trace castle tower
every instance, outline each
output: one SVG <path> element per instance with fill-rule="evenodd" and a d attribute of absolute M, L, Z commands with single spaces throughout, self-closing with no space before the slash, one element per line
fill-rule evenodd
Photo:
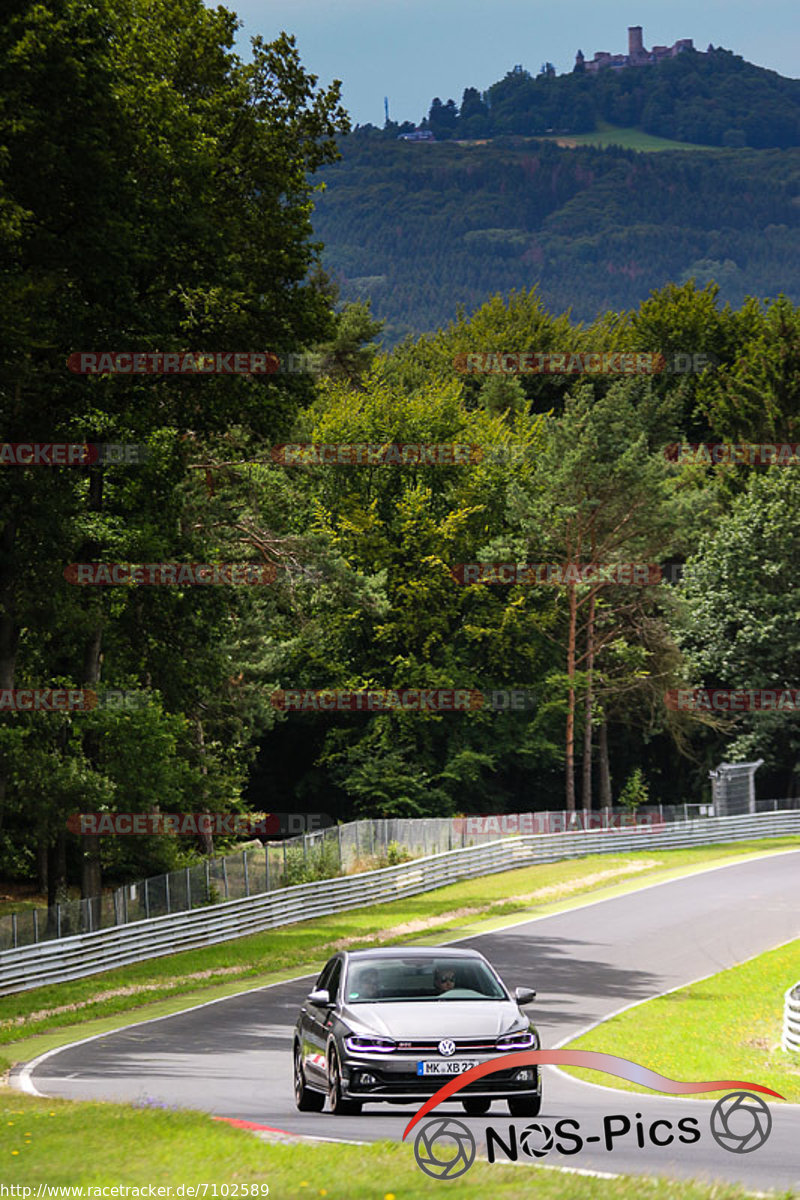
<path fill-rule="evenodd" d="M 635 59 L 644 54 L 643 39 L 643 31 L 641 26 L 628 27 L 628 53 L 631 59 Z"/>

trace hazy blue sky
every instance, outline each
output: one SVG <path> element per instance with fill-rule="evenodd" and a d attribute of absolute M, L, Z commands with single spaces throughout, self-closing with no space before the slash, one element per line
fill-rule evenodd
<path fill-rule="evenodd" d="M 579 46 L 588 58 L 597 50 L 626 51 L 628 24 L 642 24 L 645 45 L 670 44 L 681 37 L 693 37 L 696 48 L 704 51 L 711 42 L 788 76 L 797 76 L 800 59 L 800 19 L 797 0 L 628 0 L 412 0 L 237 0 L 222 0 L 245 21 L 240 34 L 240 51 L 245 57 L 250 35 L 259 33 L 269 40 L 282 30 L 295 34 L 303 65 L 325 84 L 338 77 L 343 83 L 343 99 L 354 123 L 383 125 L 383 98 L 388 95 L 391 118 L 418 121 L 426 114 L 433 96 L 460 102 L 464 86 L 488 87 L 519 62 L 535 75 L 543 61 L 552 61 L 560 73 L 571 68 Z"/>

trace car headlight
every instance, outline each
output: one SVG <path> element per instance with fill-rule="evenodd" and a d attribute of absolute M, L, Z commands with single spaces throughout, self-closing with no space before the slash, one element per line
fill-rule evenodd
<path fill-rule="evenodd" d="M 391 1039 L 374 1036 L 361 1036 L 351 1035 L 345 1038 L 345 1046 L 349 1052 L 358 1053 L 371 1053 L 375 1052 L 388 1053 L 396 1050 L 396 1042 Z"/>
<path fill-rule="evenodd" d="M 538 1048 L 539 1042 L 537 1035 L 530 1030 L 524 1029 L 512 1034 L 506 1035 L 498 1039 L 496 1045 L 498 1050 L 506 1052 L 524 1050 L 533 1050 Z"/>

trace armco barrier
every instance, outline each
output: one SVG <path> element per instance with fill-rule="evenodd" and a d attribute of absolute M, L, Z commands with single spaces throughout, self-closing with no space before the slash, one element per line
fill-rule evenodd
<path fill-rule="evenodd" d="M 123 965 L 217 943 L 278 926 L 425 892 L 466 878 L 497 873 L 517 867 L 603 853 L 688 847 L 731 841 L 800 834 L 800 810 L 764 814 L 700 819 L 630 830 L 583 831 L 510 837 L 483 845 L 449 851 L 388 868 L 291 887 L 246 898 L 3 952 L 0 956 L 0 996 L 106 971 Z"/>
<path fill-rule="evenodd" d="M 800 1054 L 800 983 L 786 990 L 784 1004 L 784 1019 L 781 1045 L 783 1050 Z"/>

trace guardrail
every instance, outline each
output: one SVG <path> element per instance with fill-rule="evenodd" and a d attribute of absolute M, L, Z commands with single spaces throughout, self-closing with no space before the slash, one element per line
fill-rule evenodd
<path fill-rule="evenodd" d="M 800 1053 L 800 982 L 787 990 L 784 1000 L 784 1018 L 781 1046 L 784 1051 Z"/>
<path fill-rule="evenodd" d="M 584 831 L 510 837 L 479 846 L 452 850 L 391 867 L 291 887 L 184 912 L 144 920 L 0 953 L 0 996 L 98 973 L 120 966 L 220 942 L 334 912 L 382 903 L 424 892 L 471 877 L 502 872 L 518 867 L 603 853 L 688 847 L 731 841 L 800 834 L 800 811 L 789 811 L 770 814 L 709 818 L 631 829 Z"/>
<path fill-rule="evenodd" d="M 51 906 L 14 911 L 0 917 L 0 952 L 199 908 L 335 876 L 356 873 L 468 846 L 481 845 L 511 836 L 548 834 L 687 820 L 716 814 L 709 804 L 644 805 L 634 812 L 623 808 L 568 812 L 564 810 L 438 818 L 371 818 L 340 824 L 279 841 L 247 846 L 223 856 L 214 856 L 159 876 L 132 881 L 95 897 L 62 900 Z M 800 809 L 799 799 L 756 801 L 756 813 Z"/>

